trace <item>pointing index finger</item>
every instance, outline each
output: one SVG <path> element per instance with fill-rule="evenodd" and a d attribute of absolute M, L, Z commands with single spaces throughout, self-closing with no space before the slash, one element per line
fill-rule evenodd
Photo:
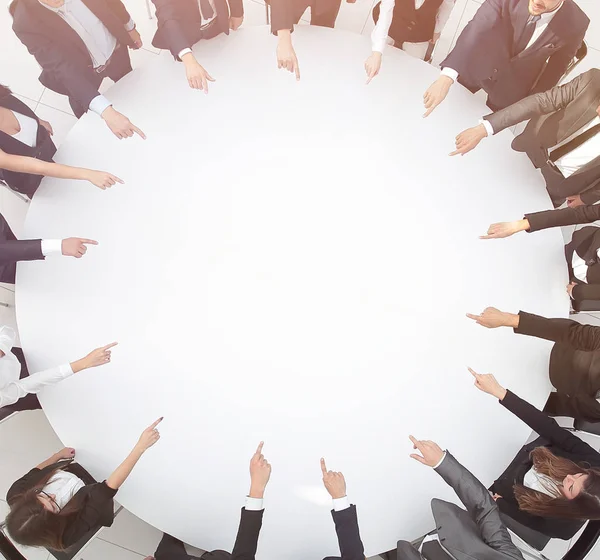
<path fill-rule="evenodd" d="M 85 244 L 99 245 L 98 244 L 98 242 L 94 240 L 84 238 L 80 238 L 80 241 Z"/>
<path fill-rule="evenodd" d="M 119 344 L 117 343 L 119 342 L 114 342 L 102 347 L 102 350 L 107 350 Z"/>
<path fill-rule="evenodd" d="M 153 424 L 148 428 L 152 430 L 153 429 L 162 421 L 164 417 L 161 417 L 153 423 Z"/>
<path fill-rule="evenodd" d="M 472 369 L 473 368 L 468 367 L 468 371 L 473 375 L 476 379 L 479 374 Z"/>
<path fill-rule="evenodd" d="M 262 453 L 262 449 L 264 444 L 264 441 L 261 441 L 258 446 L 255 453 L 256 455 L 260 455 Z"/>
<path fill-rule="evenodd" d="M 320 464 L 323 476 L 327 474 L 327 470 L 324 457 L 320 459 Z"/>

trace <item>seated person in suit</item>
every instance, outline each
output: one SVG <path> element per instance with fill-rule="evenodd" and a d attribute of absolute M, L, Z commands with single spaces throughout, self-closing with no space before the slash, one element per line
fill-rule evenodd
<path fill-rule="evenodd" d="M 270 0 L 271 10 L 271 32 L 278 37 L 277 56 L 278 68 L 284 68 L 295 74 L 297 80 L 300 79 L 299 63 L 293 46 L 291 37 L 294 27 L 299 21 L 306 9 L 310 7 L 311 13 L 311 25 L 333 28 L 341 5 L 341 0 Z M 345 0 L 349 3 L 353 3 L 357 0 Z"/>
<path fill-rule="evenodd" d="M 114 109 L 110 101 L 97 91 L 105 77 L 117 81 L 132 70 L 127 48 L 139 49 L 143 42 L 121 0 L 12 0 L 9 11 L 13 18 L 13 31 L 43 69 L 39 79 L 42 84 L 57 93 L 68 96 L 74 115 L 79 119 L 88 109 L 99 115 L 118 138 L 129 137 L 136 133 L 145 139 L 143 132 L 131 123 L 127 117 Z"/>
<path fill-rule="evenodd" d="M 589 226 L 578 230 L 574 232 L 571 242 L 565 246 L 570 281 L 566 289 L 573 302 L 573 306 L 577 309 L 584 300 L 600 300 L 600 267 L 598 263 L 600 259 L 600 227 Z M 494 223 L 488 228 L 487 235 L 481 236 L 481 239 L 496 239 L 508 237 L 521 231 L 533 232 L 554 227 L 590 223 L 600 219 L 600 205 L 593 205 L 551 210 L 525 214 L 523 219 L 510 222 Z"/>
<path fill-rule="evenodd" d="M 412 458 L 434 469 L 454 489 L 466 510 L 442 500 L 434 499 L 431 504 L 437 530 L 424 537 L 418 552 L 408 541 L 398 541 L 396 555 L 399 560 L 433 560 L 471 557 L 480 560 L 523 560 L 521 553 L 513 543 L 500 517 L 497 505 L 483 484 L 478 480 L 448 452 L 442 450 L 435 442 L 420 440 L 410 436 L 413 445 L 420 453 L 411 454 Z M 333 516 L 336 527 L 342 560 L 363 560 L 364 552 L 359 533 L 355 506 L 349 506 L 343 474 L 327 471 L 323 458 L 321 464 L 324 483 L 334 502 Z M 330 557 L 324 560 L 336 560 Z"/>
<path fill-rule="evenodd" d="M 83 370 L 104 365 L 110 362 L 111 356 L 111 349 L 116 343 L 111 344 L 94 350 L 81 359 L 39 372 L 30 375 L 26 367 L 22 368 L 22 365 L 17 356 L 11 351 L 15 343 L 16 333 L 12 328 L 5 325 L 0 327 L 0 408 L 10 406 L 13 411 L 40 409 L 40 405 L 35 395 L 41 391 L 44 387 L 55 384 Z"/>
<path fill-rule="evenodd" d="M 526 152 L 536 168 L 540 169 L 546 181 L 547 189 L 556 207 L 560 206 L 566 199 L 569 206 L 592 204 L 600 200 L 600 69 L 594 68 L 563 85 L 555 87 L 548 91 L 530 96 L 503 109 L 484 117 L 478 126 L 463 131 L 456 139 L 456 150 L 451 155 L 464 154 L 475 148 L 482 139 L 522 122 L 529 120 L 525 130 L 512 141 L 513 149 Z"/>
<path fill-rule="evenodd" d="M 39 119 L 29 107 L 13 95 L 8 87 L 0 85 L 0 180 L 4 180 L 10 188 L 32 198 L 44 175 L 61 178 L 87 180 L 98 187 L 104 189 L 113 185 L 117 182 L 124 183 L 121 179 L 109 173 L 53 163 L 52 158 L 57 150 L 51 139 L 53 131 L 49 122 Z"/>
<path fill-rule="evenodd" d="M 573 320 L 557 318 L 549 319 L 521 311 L 517 314 L 508 313 L 489 307 L 479 315 L 467 314 L 467 316 L 486 328 L 512 327 L 515 333 L 550 340 L 555 342 L 550 355 L 549 366 L 549 379 L 558 392 L 552 392 L 544 409 L 546 413 L 555 416 L 568 416 L 592 422 L 600 422 L 600 367 L 600 328 L 589 325 L 582 325 Z"/>
<path fill-rule="evenodd" d="M 158 22 L 158 28 L 152 42 L 153 46 L 162 49 L 168 49 L 176 60 L 183 62 L 188 83 L 191 88 L 202 90 L 208 94 L 208 81 L 215 81 L 197 61 L 192 51 L 193 45 L 202 39 L 210 39 L 222 33 L 229 34 L 229 29 L 236 30 L 240 27 L 243 21 L 244 12 L 242 0 L 152 0 L 156 7 L 156 15 Z"/>
<path fill-rule="evenodd" d="M 455 0 L 381 0 L 373 9 L 373 19 L 376 25 L 372 33 L 373 51 L 365 64 L 368 77 L 373 78 L 379 71 L 383 51 L 389 36 L 393 41 L 396 47 L 419 59 L 424 60 L 430 44 L 436 43 L 454 7 Z"/>
<path fill-rule="evenodd" d="M 251 481 L 249 494 L 246 499 L 246 504 L 241 513 L 241 518 L 237 536 L 232 553 L 221 550 L 206 552 L 199 558 L 187 554 L 183 542 L 165 533 L 153 557 L 148 557 L 144 560 L 249 560 L 255 559 L 264 510 L 263 505 L 264 492 L 271 474 L 271 466 L 264 457 L 262 450 L 264 442 L 261 442 L 250 461 L 250 475 Z"/>
<path fill-rule="evenodd" d="M 580 530 L 586 520 L 600 519 L 600 453 L 569 431 L 561 427 L 550 417 L 516 395 L 500 386 L 492 374 L 482 375 L 470 370 L 475 379 L 475 386 L 482 391 L 496 397 L 502 405 L 518 417 L 540 436 L 534 441 L 525 445 L 501 476 L 495 481 L 490 489 L 493 493 L 500 511 L 524 525 L 550 537 L 568 540 Z"/>
<path fill-rule="evenodd" d="M 7 500 L 10 510 L 6 518 L 5 525 L 11 538 L 16 542 L 25 546 L 42 547 L 59 551 L 67 549 L 89 533 L 103 526 L 110 527 L 114 519 L 114 497 L 144 453 L 159 440 L 160 435 L 156 427 L 162 418 L 144 430 L 134 448 L 122 463 L 104 482 L 96 483 L 80 466 L 73 463 L 75 449 L 65 448 L 30 471 L 12 485 L 7 494 Z"/>
<path fill-rule="evenodd" d="M 455 46 L 441 65 L 442 73 L 423 95 L 427 116 L 445 99 L 452 84 L 457 81 L 474 93 L 482 88 L 488 95 L 488 106 L 493 110 L 503 109 L 533 93 L 549 90 L 559 82 L 581 45 L 590 20 L 573 0 L 486 0 L 460 35 Z"/>
<path fill-rule="evenodd" d="M 69 238 L 61 240 L 17 240 L 4 216 L 0 213 L 0 282 L 15 284 L 16 262 L 23 261 L 42 260 L 51 255 L 58 254 L 80 258 L 87 252 L 86 244 L 98 245 L 97 241 L 81 238 Z"/>

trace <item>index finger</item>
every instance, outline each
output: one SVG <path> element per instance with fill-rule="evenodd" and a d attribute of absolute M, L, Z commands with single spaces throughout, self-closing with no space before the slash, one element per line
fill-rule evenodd
<path fill-rule="evenodd" d="M 433 106 L 429 108 L 423 116 L 423 118 L 425 118 L 429 116 L 433 111 L 435 108 L 435 106 Z"/>
<path fill-rule="evenodd" d="M 132 130 L 139 135 L 142 139 L 146 139 L 146 137 L 144 133 L 137 127 L 132 125 Z"/>
<path fill-rule="evenodd" d="M 420 449 L 421 445 L 421 442 L 411 435 L 409 435 L 409 438 L 410 440 L 413 444 L 415 448 Z"/>
<path fill-rule="evenodd" d="M 452 156 L 457 155 L 462 153 L 460 149 L 459 149 L 455 150 L 456 151 L 450 153 L 449 155 Z"/>
<path fill-rule="evenodd" d="M 256 455 L 260 455 L 262 453 L 262 449 L 264 444 L 264 441 L 261 441 L 258 446 L 255 453 Z"/>
<path fill-rule="evenodd" d="M 324 457 L 320 459 L 320 464 L 323 476 L 327 474 L 327 470 Z"/>
<path fill-rule="evenodd" d="M 102 350 L 106 350 L 111 348 L 117 345 L 119 343 L 117 342 L 113 342 L 101 348 Z"/>
<path fill-rule="evenodd" d="M 300 73 L 299 66 L 298 62 L 295 62 L 294 65 L 294 71 L 296 76 L 296 80 L 299 81 L 300 79 Z"/>
<path fill-rule="evenodd" d="M 479 374 L 472 369 L 473 368 L 468 367 L 468 371 L 473 375 L 473 377 L 477 378 L 478 375 L 481 375 Z"/>
<path fill-rule="evenodd" d="M 99 245 L 98 244 L 98 242 L 94 240 L 84 238 L 80 238 L 80 241 L 85 244 Z"/>
<path fill-rule="evenodd" d="M 162 421 L 164 417 L 161 417 L 153 423 L 149 428 L 151 430 L 155 428 L 161 421 L 162 423 Z"/>
<path fill-rule="evenodd" d="M 124 181 L 118 177 L 114 175 L 110 174 L 109 174 L 111 178 L 118 182 L 122 184 L 124 184 Z"/>
<path fill-rule="evenodd" d="M 480 317 L 479 315 L 476 315 L 468 313 L 467 312 L 466 316 L 471 319 L 477 321 L 478 321 Z"/>

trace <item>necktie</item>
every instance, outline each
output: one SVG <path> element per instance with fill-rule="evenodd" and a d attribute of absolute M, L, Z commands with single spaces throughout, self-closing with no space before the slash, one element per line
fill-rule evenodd
<path fill-rule="evenodd" d="M 537 23 L 541 18 L 539 15 L 535 16 L 530 15 L 528 21 L 518 42 L 516 52 L 519 53 L 526 49 L 530 41 L 534 34 Z"/>
<path fill-rule="evenodd" d="M 432 540 L 424 543 L 423 542 L 422 553 L 426 560 L 451 560 L 449 556 L 440 545 L 440 543 L 436 540 Z"/>
<path fill-rule="evenodd" d="M 565 144 L 555 149 L 550 152 L 549 159 L 551 162 L 555 162 L 566 154 L 570 153 L 582 145 L 600 132 L 600 123 L 595 125 L 581 134 L 580 134 Z"/>

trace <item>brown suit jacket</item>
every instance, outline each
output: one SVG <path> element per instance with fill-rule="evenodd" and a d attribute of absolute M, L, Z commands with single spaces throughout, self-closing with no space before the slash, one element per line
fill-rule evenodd
<path fill-rule="evenodd" d="M 484 117 L 492 126 L 495 133 L 524 121 L 531 119 L 523 133 L 515 138 L 512 145 L 513 149 L 527 153 L 534 165 L 539 168 L 547 165 L 549 149 L 566 139 L 595 118 L 597 108 L 600 104 L 600 69 L 593 68 L 561 86 L 554 87 L 548 91 L 530 96 L 506 108 Z M 585 193 L 582 198 L 588 205 L 600 200 L 600 155 L 565 180 L 563 191 L 573 194 Z"/>

